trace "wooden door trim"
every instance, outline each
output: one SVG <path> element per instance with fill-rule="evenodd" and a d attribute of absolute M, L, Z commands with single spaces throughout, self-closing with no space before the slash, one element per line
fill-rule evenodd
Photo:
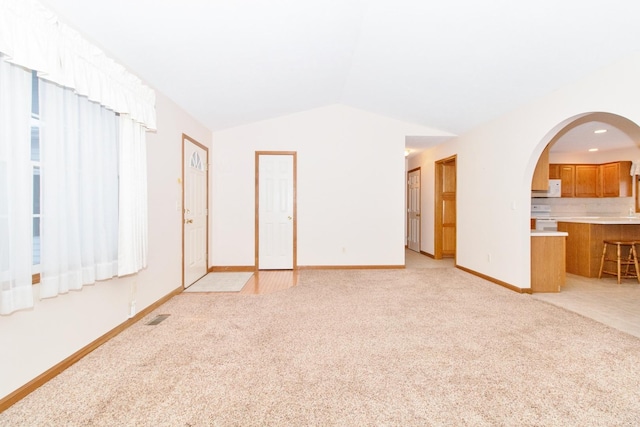
<path fill-rule="evenodd" d="M 293 270 L 298 270 L 297 261 L 297 151 L 255 151 L 255 199 L 254 203 L 255 207 L 255 235 L 254 240 L 255 250 L 254 255 L 255 271 L 259 271 L 259 184 L 259 164 L 260 156 L 277 155 L 291 155 L 293 160 L 293 240 L 292 244 L 293 256 Z"/>
<path fill-rule="evenodd" d="M 206 269 L 208 272 L 209 264 L 209 260 L 208 256 L 209 248 L 209 220 L 210 216 L 209 201 L 209 148 L 183 133 L 182 136 L 182 174 L 181 183 L 182 199 L 181 203 L 182 207 L 181 211 L 182 249 L 182 276 L 181 280 L 183 289 L 185 286 L 185 226 L 185 178 L 186 174 L 185 167 L 185 150 L 187 141 L 199 147 L 205 151 L 207 157 L 205 167 L 206 178 L 205 193 L 205 200 L 207 212 L 205 230 L 205 257 Z"/>
<path fill-rule="evenodd" d="M 443 259 L 443 238 L 442 233 L 443 223 L 442 210 L 443 196 L 442 191 L 443 171 L 441 167 L 443 164 L 453 162 L 456 164 L 456 204 L 457 202 L 457 186 L 458 182 L 457 175 L 457 155 L 454 155 L 435 161 L 435 175 L 434 179 L 435 191 L 434 233 L 434 259 Z M 456 219 L 456 230 L 457 228 L 457 217 Z M 454 259 L 458 256 L 454 255 Z"/>

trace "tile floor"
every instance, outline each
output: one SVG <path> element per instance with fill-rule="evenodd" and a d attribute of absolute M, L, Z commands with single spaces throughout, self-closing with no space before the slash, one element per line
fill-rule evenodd
<path fill-rule="evenodd" d="M 640 338 L 640 284 L 634 279 L 624 279 L 619 286 L 614 276 L 607 276 L 600 279 L 591 279 L 567 273 L 566 284 L 559 293 L 533 293 L 532 298 L 552 304 L 577 313 L 632 335 Z M 406 268 L 425 268 L 454 267 L 454 260 L 450 258 L 441 260 L 436 260 L 410 250 L 405 250 L 405 262 Z"/>
<path fill-rule="evenodd" d="M 559 293 L 541 293 L 533 294 L 533 298 L 544 301 L 577 313 L 622 331 L 640 338 L 640 285 L 636 279 L 623 279 L 619 286 L 614 276 L 607 276 L 600 279 L 592 279 L 567 273 L 566 284 Z"/>

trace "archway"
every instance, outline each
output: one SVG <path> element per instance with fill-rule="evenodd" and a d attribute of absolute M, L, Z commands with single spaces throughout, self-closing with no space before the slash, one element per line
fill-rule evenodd
<path fill-rule="evenodd" d="M 563 164 L 567 163 L 580 164 L 595 164 L 611 162 L 619 160 L 627 160 L 633 162 L 634 166 L 640 162 L 640 126 L 628 119 L 613 113 L 601 112 L 590 112 L 568 118 L 549 131 L 541 141 L 534 156 L 538 156 L 534 164 L 540 161 L 540 157 L 548 155 L 550 164 Z M 634 175 L 632 192 L 634 199 L 632 205 L 635 212 L 640 212 L 640 193 L 638 189 L 638 176 Z M 628 213 L 628 208 L 620 212 L 621 213 Z M 602 130 L 606 132 L 597 133 Z"/>
<path fill-rule="evenodd" d="M 557 224 L 557 230 L 566 233 L 566 251 L 564 245 L 554 257 L 541 259 L 549 254 L 548 248 L 544 248 L 544 253 L 534 248 L 540 246 L 540 239 L 532 238 L 532 262 L 531 266 L 532 290 L 540 284 L 534 280 L 547 265 L 558 266 L 558 256 L 563 262 L 561 274 L 545 292 L 557 292 L 561 286 L 555 286 L 556 282 L 564 286 L 565 272 L 587 279 L 600 276 L 600 263 L 604 239 L 631 240 L 640 240 L 640 220 L 634 216 L 639 210 L 638 167 L 640 156 L 640 127 L 629 119 L 612 113 L 595 112 L 577 115 L 562 122 L 549 132 L 538 148 L 543 148 L 543 154 L 538 162 L 536 175 L 546 168 L 547 181 L 551 178 L 560 181 L 562 186 L 561 197 L 553 197 L 532 192 L 532 207 L 540 208 L 541 217 L 535 220 L 532 208 L 532 227 L 540 231 L 540 223 L 550 226 L 542 231 L 554 230 L 552 224 Z M 559 238 L 551 236 L 544 243 L 549 245 Z M 532 184 L 539 182 L 534 175 Z"/>

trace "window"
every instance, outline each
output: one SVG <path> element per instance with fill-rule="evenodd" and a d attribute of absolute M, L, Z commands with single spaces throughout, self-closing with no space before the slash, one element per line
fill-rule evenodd
<path fill-rule="evenodd" d="M 202 162 L 201 158 L 198 152 L 194 151 L 191 157 L 190 162 L 190 167 L 202 171 L 204 171 L 204 166 Z"/>
<path fill-rule="evenodd" d="M 32 194 L 32 243 L 33 283 L 39 282 L 40 262 L 40 254 L 41 248 L 40 244 L 41 198 L 41 187 L 40 172 L 41 168 L 40 159 L 40 126 L 39 103 L 39 86 L 37 73 L 32 71 L 32 88 L 31 111 L 31 160 L 33 181 Z"/>
<path fill-rule="evenodd" d="M 40 298 L 50 297 L 95 281 L 136 272 L 146 266 L 146 154 L 145 129 L 156 129 L 155 93 L 122 67 L 61 22 L 50 11 L 28 2 L 13 1 L 3 24 L 8 34 L 17 35 L 3 40 L 0 55 L 0 114 L 2 121 L 0 136 L 0 315 L 34 306 L 31 282 L 40 281 Z M 40 71 L 48 72 L 48 80 L 38 80 L 37 75 L 29 70 L 37 62 Z M 118 259 L 126 261 L 127 268 L 120 271 Z M 5 54 L 14 52 L 12 63 L 5 60 Z M 118 150 L 125 160 L 118 164 Z M 73 263 L 60 258 L 74 256 Z M 118 186 L 124 190 L 118 199 Z"/>

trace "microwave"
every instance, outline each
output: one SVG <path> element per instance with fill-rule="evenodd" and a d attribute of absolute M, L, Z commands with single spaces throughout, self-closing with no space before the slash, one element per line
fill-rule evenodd
<path fill-rule="evenodd" d="M 549 186 L 547 191 L 532 191 L 532 197 L 548 198 L 561 197 L 561 179 L 549 179 Z"/>

